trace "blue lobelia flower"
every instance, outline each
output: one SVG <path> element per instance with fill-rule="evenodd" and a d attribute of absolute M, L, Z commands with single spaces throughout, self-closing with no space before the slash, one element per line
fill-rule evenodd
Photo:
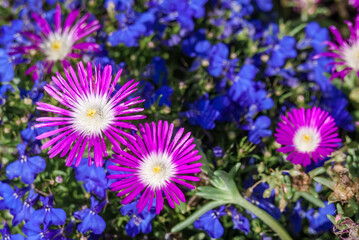
<path fill-rule="evenodd" d="M 18 19 L 15 20 L 11 21 L 11 25 L 9 26 L 5 25 L 0 28 L 0 45 L 5 48 L 9 50 L 13 44 L 15 38 L 19 39 L 20 37 L 21 39 L 21 34 L 17 34 L 21 32 L 23 24 L 23 21 Z"/>
<path fill-rule="evenodd" d="M 296 203 L 294 207 L 290 216 L 290 227 L 293 232 L 297 235 L 299 234 L 302 229 L 302 220 L 305 218 L 306 214 L 304 210 L 302 209 L 301 202 L 303 200 L 299 199 Z"/>
<path fill-rule="evenodd" d="M 190 110 L 183 112 L 179 113 L 180 116 L 188 118 L 190 124 L 193 125 L 200 125 L 202 128 L 207 129 L 212 129 L 216 126 L 214 121 L 218 118 L 220 114 L 219 111 L 215 110 L 210 101 L 208 98 L 208 94 L 205 95 L 198 100 L 196 101 L 192 104 L 190 104 Z"/>
<path fill-rule="evenodd" d="M 0 210 L 9 209 L 11 214 L 13 215 L 21 211 L 22 207 L 22 203 L 21 198 L 25 193 L 27 190 L 27 188 L 20 189 L 15 186 L 15 190 L 11 188 L 11 186 L 6 183 L 0 182 L 0 197 L 3 199 L 0 199 Z"/>
<path fill-rule="evenodd" d="M 194 14 L 196 14 L 200 15 L 201 13 L 198 14 L 196 10 L 195 9 L 196 7 L 194 3 L 193 6 L 194 8 L 191 9 L 190 6 L 187 1 L 167 0 L 166 1 L 162 1 L 160 5 L 160 9 L 164 16 L 160 19 L 160 23 L 178 22 L 181 27 L 182 30 L 191 31 L 194 29 L 194 22 L 192 18 Z"/>
<path fill-rule="evenodd" d="M 75 212 L 74 215 L 76 218 L 81 220 L 83 221 L 79 224 L 77 228 L 79 232 L 84 233 L 91 231 L 95 234 L 100 234 L 105 230 L 106 224 L 102 217 L 98 215 L 98 214 L 104 206 L 106 203 L 106 201 L 102 201 L 100 204 L 92 195 L 91 200 L 91 208 L 89 208 Z"/>
<path fill-rule="evenodd" d="M 21 89 L 20 90 L 20 97 L 23 99 L 27 97 L 31 99 L 33 103 L 33 104 L 39 101 L 43 98 L 44 94 L 44 90 L 43 88 L 47 83 L 48 82 L 44 81 L 35 80 L 34 84 L 31 90 Z"/>
<path fill-rule="evenodd" d="M 0 48 L 0 82 L 10 82 L 14 77 L 14 72 L 10 57 L 5 49 Z"/>
<path fill-rule="evenodd" d="M 120 211 L 121 211 L 122 215 L 127 215 L 133 218 L 126 224 L 125 229 L 128 236 L 133 237 L 134 237 L 141 232 L 145 234 L 147 234 L 151 232 L 152 231 L 152 227 L 151 223 L 152 219 L 156 217 L 155 204 L 156 201 L 153 201 L 152 205 L 150 209 L 148 209 L 148 203 L 147 205 L 141 213 L 138 213 L 138 210 L 136 206 L 138 202 L 138 200 L 136 200 L 131 203 L 127 204 L 122 207 Z"/>
<path fill-rule="evenodd" d="M 268 12 L 272 10 L 273 6 L 273 4 L 272 0 L 255 0 L 256 3 L 259 9 L 264 12 Z"/>
<path fill-rule="evenodd" d="M 166 67 L 166 63 L 164 59 L 160 57 L 157 56 L 153 58 L 151 64 L 148 65 L 143 73 L 143 75 L 144 77 L 152 79 L 155 84 L 161 86 L 166 85 L 167 81 L 168 71 Z"/>
<path fill-rule="evenodd" d="M 22 240 L 25 238 L 20 234 L 13 234 L 12 236 L 10 229 L 5 221 L 3 225 L 3 229 L 0 229 L 0 235 L 1 235 L 3 240 Z"/>
<path fill-rule="evenodd" d="M 268 66 L 272 68 L 275 68 L 284 66 L 285 62 L 286 59 L 290 58 L 294 58 L 297 56 L 297 52 L 295 48 L 296 44 L 296 39 L 290 36 L 285 36 L 278 42 L 280 43 L 276 44 L 273 48 L 273 51 L 269 60 L 268 61 Z"/>
<path fill-rule="evenodd" d="M 224 153 L 223 155 L 223 148 L 219 146 L 215 146 L 214 148 L 213 146 L 212 152 L 213 150 L 213 155 L 218 158 L 223 157 Z"/>
<path fill-rule="evenodd" d="M 125 11 L 130 10 L 133 4 L 133 0 L 105 0 L 104 5 L 106 9 L 113 5 L 115 10 L 118 11 Z"/>
<path fill-rule="evenodd" d="M 210 51 L 209 56 L 209 65 L 208 70 L 209 74 L 215 77 L 218 77 L 222 75 L 222 73 L 226 66 L 228 62 L 228 58 L 229 50 L 227 46 L 223 43 L 218 43 L 214 45 L 213 45 Z"/>
<path fill-rule="evenodd" d="M 0 87 L 0 106 L 5 104 L 7 98 L 6 93 L 9 91 L 13 92 L 16 90 L 12 87 L 13 86 L 9 84 L 5 84 L 1 86 Z"/>
<path fill-rule="evenodd" d="M 131 10 L 125 13 L 121 13 L 116 15 L 119 25 L 119 30 L 114 32 L 109 35 L 108 40 L 112 46 L 116 46 L 121 43 L 125 44 L 127 47 L 131 47 L 138 46 L 138 39 L 143 35 L 150 35 L 151 29 L 146 26 L 152 25 L 155 20 L 155 17 L 151 10 L 144 13 L 137 13 Z"/>
<path fill-rule="evenodd" d="M 33 207 L 32 206 L 36 203 L 38 196 L 38 194 L 32 189 L 31 189 L 27 198 L 23 203 L 21 211 L 15 214 L 14 213 L 14 217 L 12 221 L 12 224 L 15 226 L 22 222 L 24 219 L 26 223 L 27 222 L 31 220 L 31 216 L 34 211 L 35 211 Z"/>
<path fill-rule="evenodd" d="M 319 210 L 310 209 L 307 211 L 306 216 L 309 222 L 309 227 L 308 232 L 311 234 L 319 234 L 326 231 L 330 230 L 333 226 L 332 222 L 328 219 L 327 215 L 335 215 L 336 212 L 336 208 L 334 204 L 328 204 L 328 200 L 324 202 L 325 206 L 325 207 L 317 209 Z"/>
<path fill-rule="evenodd" d="M 222 236 L 224 232 L 224 229 L 219 219 L 221 216 L 226 215 L 225 208 L 225 206 L 221 206 L 219 209 L 211 210 L 202 215 L 199 219 L 194 222 L 194 227 L 197 229 L 201 229 L 207 232 L 211 238 L 218 238 Z"/>
<path fill-rule="evenodd" d="M 18 177 L 21 177 L 21 181 L 25 183 L 25 184 L 29 184 L 33 183 L 37 174 L 45 170 L 46 166 L 46 162 L 43 158 L 39 156 L 35 156 L 29 157 L 27 153 L 26 152 L 26 147 L 27 145 L 22 143 L 17 145 L 17 148 L 19 152 L 19 159 L 16 161 L 9 164 L 6 168 L 6 173 L 7 177 L 11 180 Z"/>
<path fill-rule="evenodd" d="M 278 220 L 281 216 L 281 212 L 279 208 L 274 205 L 275 199 L 275 195 L 274 188 L 271 192 L 271 194 L 268 198 L 264 198 L 263 195 L 264 191 L 269 188 L 268 184 L 262 182 L 255 187 L 251 195 L 248 199 L 251 202 L 264 210 L 270 214 L 274 219 Z M 252 178 L 250 179 L 245 181 L 245 187 L 251 187 L 253 184 L 253 180 Z M 256 218 L 255 214 L 251 213 L 252 219 Z"/>
<path fill-rule="evenodd" d="M 230 210 L 232 214 L 232 218 L 233 224 L 234 224 L 233 229 L 237 229 L 245 233 L 246 236 L 249 233 L 250 229 L 250 224 L 248 219 L 242 215 L 238 213 L 238 212 L 236 208 L 231 206 L 230 209 Z"/>
<path fill-rule="evenodd" d="M 171 104 L 170 97 L 173 93 L 173 89 L 171 87 L 167 86 L 162 86 L 154 92 L 150 98 L 147 98 L 145 104 L 144 103 L 145 108 L 148 108 L 158 101 L 158 106 L 160 106 L 160 107 L 165 105 L 169 107 L 171 107 Z"/>
<path fill-rule="evenodd" d="M 94 194 L 102 198 L 105 198 L 106 196 L 107 182 L 105 169 L 102 167 L 97 167 L 94 165 L 88 166 L 87 159 L 83 159 L 80 163 L 80 164 L 75 170 L 75 176 L 78 182 L 79 181 L 83 181 L 84 183 L 83 185 L 87 192 Z"/>
<path fill-rule="evenodd" d="M 272 132 L 269 128 L 271 124 L 271 121 L 269 117 L 265 116 L 259 116 L 255 121 L 253 124 L 245 125 L 241 127 L 244 131 L 245 130 L 249 131 L 248 139 L 253 143 L 255 144 L 259 144 L 261 142 L 261 138 L 266 137 L 268 137 L 272 135 Z"/>
<path fill-rule="evenodd" d="M 202 28 L 196 31 L 187 38 L 183 40 L 182 45 L 182 49 L 183 53 L 187 55 L 187 56 L 194 57 L 198 56 L 201 53 L 205 46 L 203 45 L 207 45 L 208 47 L 208 42 L 210 47 L 210 43 L 206 40 L 206 30 Z M 209 48 L 206 48 L 206 51 L 203 51 L 208 53 Z M 197 49 L 201 52 L 197 52 L 196 48 L 199 48 Z"/>
<path fill-rule="evenodd" d="M 328 91 L 323 93 L 318 105 L 324 110 L 329 112 L 331 116 L 335 119 L 336 124 L 347 131 L 354 131 L 355 127 L 353 123 L 353 117 L 348 110 L 348 101 L 346 97 L 343 92 L 342 92 L 333 85 L 331 85 Z"/>
<path fill-rule="evenodd" d="M 326 50 L 326 46 L 325 41 L 329 41 L 330 37 L 329 32 L 327 28 L 323 28 L 316 22 L 312 22 L 308 23 L 305 29 L 306 34 L 305 38 L 298 42 L 297 47 L 299 49 L 303 49 L 308 47 L 312 47 L 314 49 L 314 53 L 316 54 L 324 52 Z"/>
<path fill-rule="evenodd" d="M 27 235 L 26 240 L 56 240 L 55 236 L 57 236 L 61 233 L 62 229 L 48 229 L 48 225 L 44 224 L 40 222 L 33 221 L 29 221 L 24 225 L 22 229 L 24 234 Z M 41 227 L 42 224 L 42 229 Z"/>
<path fill-rule="evenodd" d="M 65 222 L 66 218 L 66 214 L 64 210 L 63 209 L 55 208 L 53 206 L 53 197 L 52 195 L 49 197 L 44 197 L 40 196 L 40 200 L 43 204 L 43 208 L 39 209 L 32 213 L 31 217 L 31 221 L 28 223 L 33 222 L 34 224 L 39 223 L 37 224 L 43 223 L 45 227 L 46 226 L 55 225 L 63 225 Z"/>

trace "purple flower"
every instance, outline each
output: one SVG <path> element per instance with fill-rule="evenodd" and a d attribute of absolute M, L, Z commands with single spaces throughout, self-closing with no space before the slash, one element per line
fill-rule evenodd
<path fill-rule="evenodd" d="M 13 54 L 20 53 L 27 53 L 32 50 L 37 50 L 45 55 L 44 60 L 46 63 L 45 68 L 50 72 L 54 63 L 60 61 L 64 67 L 71 66 L 67 59 L 70 58 L 81 58 L 85 51 L 94 51 L 98 50 L 99 46 L 97 43 L 85 42 L 78 42 L 83 38 L 91 34 L 100 28 L 99 21 L 95 20 L 89 22 L 85 22 L 89 19 L 90 14 L 88 13 L 76 22 L 75 21 L 79 14 L 79 10 L 73 10 L 67 17 L 62 28 L 61 13 L 61 8 L 59 4 L 56 5 L 56 10 L 53 16 L 55 30 L 51 28 L 49 23 L 46 19 L 34 12 L 32 14 L 33 19 L 36 21 L 41 30 L 41 33 L 26 32 L 22 32 L 22 35 L 26 36 L 32 44 L 25 46 L 13 47 L 12 50 Z M 34 65 L 27 70 L 26 75 L 36 70 L 36 65 Z M 73 51 L 75 50 L 81 51 L 79 53 Z"/>
<path fill-rule="evenodd" d="M 164 204 L 163 194 L 165 195 L 171 208 L 175 208 L 175 203 L 179 205 L 180 201 L 185 202 L 185 196 L 176 184 L 192 189 L 196 188 L 183 180 L 196 181 L 200 181 L 198 177 L 192 175 L 201 171 L 200 167 L 203 163 L 193 163 L 201 158 L 193 143 L 194 139 L 190 137 L 190 132 L 183 136 L 184 128 L 179 129 L 174 137 L 174 124 L 168 124 L 168 122 L 160 120 L 156 125 L 153 121 L 151 124 L 140 125 L 140 135 L 135 134 L 135 139 L 130 139 L 130 143 L 125 146 L 130 149 L 131 153 L 117 149 L 113 159 L 109 159 L 121 166 L 109 166 L 109 169 L 130 173 L 120 173 L 108 176 L 111 179 L 121 179 L 111 185 L 112 191 L 120 191 L 116 196 L 123 196 L 129 194 L 120 202 L 123 204 L 129 204 L 140 192 L 142 194 L 137 204 L 137 207 L 141 213 L 147 204 L 150 209 L 156 196 L 156 212 L 158 215 L 163 208 Z"/>
<path fill-rule="evenodd" d="M 302 164 L 304 167 L 310 164 L 312 159 L 315 163 L 328 156 L 338 147 L 341 140 L 338 136 L 337 129 L 334 119 L 330 116 L 328 112 L 324 111 L 317 107 L 314 107 L 309 109 L 294 109 L 290 112 L 288 112 L 287 116 L 282 115 L 282 122 L 279 123 L 275 133 L 276 141 L 284 146 L 278 149 L 279 152 L 289 154 L 286 159 L 295 164 Z"/>
<path fill-rule="evenodd" d="M 41 117 L 37 118 L 37 122 L 46 122 L 35 125 L 38 129 L 40 127 L 61 126 L 58 129 L 44 133 L 35 138 L 40 139 L 54 137 L 43 145 L 42 150 L 52 146 L 48 153 L 51 158 L 59 154 L 62 157 L 68 154 L 66 165 L 71 166 L 76 156 L 75 167 L 79 166 L 81 160 L 86 147 L 88 148 L 88 164 L 91 165 L 92 161 L 91 152 L 93 146 L 94 150 L 94 161 L 96 166 L 103 166 L 103 156 L 107 157 L 105 136 L 115 148 L 120 149 L 119 142 L 126 145 L 127 141 L 121 136 L 125 136 L 129 139 L 135 139 L 132 135 L 123 131 L 122 129 L 128 129 L 137 130 L 136 126 L 126 121 L 131 120 L 136 120 L 146 118 L 142 115 L 138 115 L 122 116 L 143 111 L 143 108 L 129 108 L 133 105 L 144 102 L 137 97 L 124 101 L 124 99 L 136 91 L 138 83 L 133 84 L 134 80 L 125 83 L 118 91 L 114 92 L 115 87 L 120 77 L 121 69 L 112 82 L 112 66 L 106 65 L 101 76 L 101 72 L 97 67 L 93 73 L 91 62 L 88 63 L 86 71 L 81 61 L 78 65 L 78 77 L 72 67 L 69 68 L 69 73 L 65 68 L 66 81 L 58 72 L 56 77 L 51 78 L 55 82 L 55 86 L 48 84 L 44 87 L 45 91 L 67 108 L 65 109 L 41 102 L 37 102 L 37 109 L 43 111 L 55 113 L 60 117 Z"/>

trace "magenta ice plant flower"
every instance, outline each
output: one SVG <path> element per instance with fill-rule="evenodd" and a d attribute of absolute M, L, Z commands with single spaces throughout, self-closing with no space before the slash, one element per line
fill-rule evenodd
<path fill-rule="evenodd" d="M 286 159 L 295 164 L 301 164 L 305 167 L 311 163 L 311 159 L 315 162 L 317 162 L 328 156 L 338 147 L 341 140 L 338 136 L 337 129 L 334 119 L 330 116 L 328 112 L 324 111 L 317 107 L 315 107 L 308 109 L 294 109 L 286 114 L 288 116 L 282 115 L 282 122 L 278 123 L 275 135 L 278 144 L 285 145 L 277 150 L 280 152 L 289 154 Z"/>
<path fill-rule="evenodd" d="M 355 8 L 359 8 L 359 0 L 349 0 L 349 4 L 350 4 Z"/>
<path fill-rule="evenodd" d="M 333 58 L 334 61 L 330 64 L 334 66 L 332 75 L 330 79 L 338 78 L 339 77 L 344 81 L 345 76 L 352 72 L 356 72 L 359 77 L 359 14 L 355 19 L 354 23 L 347 21 L 344 22 L 348 25 L 350 32 L 350 37 L 347 39 L 343 39 L 343 38 L 338 30 L 335 26 L 330 26 L 329 29 L 333 33 L 336 42 L 325 42 L 328 46 L 329 51 L 315 56 L 316 59 L 322 56 Z"/>
<path fill-rule="evenodd" d="M 93 147 L 94 153 L 93 157 L 96 166 L 103 166 L 103 156 L 107 156 L 106 149 L 105 138 L 117 149 L 120 149 L 120 143 L 126 145 L 127 141 L 124 137 L 135 140 L 134 136 L 124 131 L 124 129 L 129 129 L 137 131 L 136 126 L 127 121 L 142 119 L 146 117 L 143 115 L 131 115 L 143 111 L 143 108 L 132 108 L 130 107 L 144 101 L 136 97 L 126 101 L 126 98 L 137 90 L 138 82 L 134 84 L 134 80 L 129 81 L 122 86 L 118 91 L 115 91 L 115 86 L 119 80 L 122 69 L 118 72 L 112 82 L 112 67 L 109 65 L 105 66 L 101 75 L 100 65 L 93 73 L 91 62 L 87 63 L 87 69 L 85 69 L 82 62 L 77 63 L 77 75 L 71 66 L 68 70 L 64 69 L 65 75 L 65 79 L 58 73 L 52 78 L 53 82 L 44 87 L 45 91 L 65 107 L 61 108 L 44 102 L 37 102 L 37 109 L 59 115 L 52 117 L 41 117 L 37 118 L 38 124 L 34 127 L 41 127 L 60 126 L 56 129 L 39 135 L 36 139 L 53 138 L 42 145 L 42 149 L 51 148 L 48 152 L 50 159 L 59 154 L 63 157 L 68 154 L 66 162 L 66 166 L 71 166 L 76 157 L 75 167 L 79 165 L 86 147 L 88 151 L 88 163 L 90 167 L 92 162 L 91 151 Z"/>
<path fill-rule="evenodd" d="M 34 12 L 32 14 L 33 19 L 34 19 L 41 30 L 38 32 L 22 32 L 22 35 L 26 37 L 31 43 L 31 45 L 14 47 L 12 49 L 12 54 L 21 53 L 29 53 L 33 51 L 38 51 L 44 53 L 45 68 L 50 72 L 54 63 L 60 61 L 64 67 L 68 67 L 70 64 L 67 59 L 72 58 L 81 58 L 84 52 L 91 51 L 97 51 L 99 47 L 98 43 L 84 42 L 78 42 L 83 38 L 91 34 L 100 28 L 99 20 L 87 21 L 91 13 L 87 13 L 75 23 L 75 21 L 79 14 L 79 10 L 73 10 L 67 17 L 62 28 L 61 13 L 61 8 L 58 3 L 54 15 L 54 28 L 52 28 L 46 19 Z M 34 65 L 27 70 L 26 74 L 36 71 L 36 65 Z"/>
<path fill-rule="evenodd" d="M 134 139 L 129 139 L 130 141 L 126 146 L 130 151 L 118 150 L 111 160 L 119 166 L 113 165 L 108 167 L 113 170 L 118 171 L 119 174 L 109 175 L 108 178 L 120 180 L 111 185 L 112 191 L 120 191 L 116 196 L 122 196 L 127 195 L 120 203 L 127 204 L 134 200 L 141 192 L 142 194 L 136 206 L 140 213 L 146 206 L 150 209 L 154 200 L 156 201 L 156 212 L 158 215 L 164 206 L 163 193 L 166 198 L 171 208 L 175 208 L 175 204 L 180 204 L 180 201 L 185 202 L 185 196 L 176 184 L 192 189 L 196 187 L 184 181 L 199 181 L 200 179 L 192 174 L 200 172 L 202 163 L 193 163 L 201 158 L 193 143 L 194 139 L 190 137 L 191 133 L 187 133 L 183 137 L 184 129 L 180 128 L 174 135 L 174 124 L 170 124 L 166 121 L 162 122 L 161 119 L 156 125 L 153 121 L 151 124 L 140 125 L 140 135 L 136 134 Z"/>

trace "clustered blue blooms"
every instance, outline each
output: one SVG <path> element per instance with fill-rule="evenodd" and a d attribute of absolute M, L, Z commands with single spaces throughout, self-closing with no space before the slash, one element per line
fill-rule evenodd
<path fill-rule="evenodd" d="M 273 79 L 279 77 L 283 86 L 295 87 L 305 81 L 310 82 L 312 93 L 321 93 L 319 97 L 312 96 L 310 104 L 328 111 L 339 126 L 347 131 L 354 131 L 353 118 L 348 110 L 348 100 L 344 93 L 332 84 L 326 74 L 332 70 L 329 64 L 332 60 L 327 57 L 314 58 L 327 50 L 324 42 L 330 40 L 329 31 L 313 21 L 306 25 L 304 38 L 298 41 L 291 35 L 283 33 L 271 13 L 274 1 L 270 0 L 168 0 L 164 1 L 154 0 L 147 1 L 141 8 L 134 8 L 134 0 L 105 0 L 103 5 L 112 19 L 114 29 L 111 33 L 100 29 L 95 37 L 86 41 L 98 41 L 101 47 L 99 52 L 83 57 L 88 60 L 93 57 L 93 62 L 97 65 L 111 64 L 114 73 L 127 65 L 123 62 L 117 63 L 112 57 L 110 48 L 121 45 L 137 50 L 145 42 L 148 48 L 165 51 L 176 48 L 190 61 L 189 71 L 210 79 L 207 91 L 200 94 L 194 99 L 183 99 L 185 110 L 179 113 L 179 117 L 193 126 L 200 126 L 204 131 L 215 129 L 216 125 L 231 123 L 247 135 L 250 142 L 262 147 L 264 138 L 272 136 L 271 124 L 274 118 L 268 115 L 270 110 L 278 104 L 273 99 Z M 37 175 L 46 170 L 47 164 L 41 156 L 41 142 L 36 137 L 55 128 L 35 128 L 35 119 L 39 113 L 35 112 L 29 118 L 26 128 L 21 131 L 21 141 L 17 146 L 17 160 L 7 164 L 5 169 L 7 178 L 12 181 L 0 181 L 0 210 L 8 210 L 13 217 L 12 222 L 13 227 L 25 222 L 22 230 L 28 239 L 67 239 L 76 224 L 78 231 L 84 234 L 91 232 L 90 238 L 98 239 L 105 230 L 106 224 L 101 214 L 108 201 L 107 191 L 114 180 L 105 178 L 110 174 L 119 174 L 107 168 L 113 163 L 107 161 L 105 167 L 88 166 L 86 160 L 81 161 L 80 166 L 74 170 L 76 180 L 82 182 L 92 204 L 67 216 L 63 209 L 56 207 L 55 195 L 45 196 L 34 188 Z M 19 18 L 0 28 L 0 107 L 5 104 L 9 96 L 19 89 L 21 100 L 29 99 L 33 105 L 44 97 L 43 89 L 46 83 L 40 70 L 30 90 L 10 84 L 15 75 L 14 66 L 30 61 L 19 54 L 13 54 L 11 48 L 27 41 L 21 35 L 21 31 L 38 28 L 30 22 L 31 12 L 42 13 L 48 21 L 52 21 L 53 10 L 45 12 L 41 1 L 22 1 L 16 1 L 12 8 L 19 11 Z M 269 184 L 261 183 L 255 187 L 248 200 L 278 219 L 284 214 L 290 215 L 293 232 L 298 234 L 302 229 L 302 219 L 309 220 L 309 234 L 319 234 L 333 227 L 326 215 L 335 215 L 335 206 L 326 202 L 324 208 L 317 209 L 302 207 L 302 200 L 298 201 L 294 207 L 287 207 L 283 213 L 275 204 L 274 189 L 268 198 L 263 197 L 264 191 L 269 188 Z M 163 55 L 157 54 L 150 59 L 148 66 L 141 66 L 140 82 L 138 94 L 145 100 L 144 107 L 148 109 L 153 106 L 172 107 L 171 98 L 178 89 L 171 88 L 168 79 L 172 74 Z M 256 219 L 255 215 L 248 212 L 241 213 L 233 206 L 222 206 L 204 214 L 194 222 L 194 228 L 204 230 L 212 238 L 219 238 L 225 233 L 220 218 L 226 215 L 232 216 L 233 228 L 247 235 L 251 232 L 250 219 Z M 152 220 L 156 217 L 155 202 L 139 214 L 135 201 L 120 208 L 119 212 L 130 219 L 125 226 L 126 235 L 133 237 L 141 233 L 147 234 L 152 231 Z M 242 34 L 257 43 L 252 55 L 243 60 L 237 45 Z M 6 222 L 0 232 L 4 239 L 25 239 L 21 234 L 12 234 Z M 49 6 L 61 1 L 67 9 L 78 9 L 82 1 L 64 1 L 45 0 Z M 196 21 L 207 18 L 212 30 L 196 26 Z M 300 55 L 307 60 L 295 67 L 287 63 Z M 224 157 L 224 150 L 219 146 L 215 146 L 213 152 L 216 158 Z M 297 106 L 286 101 L 278 109 L 284 112 Z M 40 60 L 36 64 L 37 70 L 45 69 L 44 63 Z M 27 187 L 19 188 L 13 184 L 19 179 Z M 253 185 L 252 179 L 244 184 L 245 189 Z M 256 17 L 264 12 L 265 18 Z M 138 97 L 134 93 L 129 98 Z M 269 239 L 264 234 L 262 239 Z M 196 84 L 201 84 L 199 78 Z"/>

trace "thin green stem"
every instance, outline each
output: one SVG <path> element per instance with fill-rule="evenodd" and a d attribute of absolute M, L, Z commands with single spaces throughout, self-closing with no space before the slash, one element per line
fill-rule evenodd
<path fill-rule="evenodd" d="M 229 203 L 230 202 L 220 201 L 212 201 L 210 202 L 209 202 L 195 212 L 185 220 L 174 226 L 171 230 L 171 232 L 177 232 L 182 230 L 193 223 L 193 222 L 201 216 L 208 211 L 212 209 Z"/>
<path fill-rule="evenodd" d="M 260 219 L 275 231 L 282 240 L 292 240 L 291 236 L 288 234 L 286 230 L 282 227 L 280 223 L 279 223 L 271 216 L 268 213 L 254 205 L 239 195 L 237 195 L 237 197 L 233 203 L 238 205 L 251 212 L 257 216 Z"/>

